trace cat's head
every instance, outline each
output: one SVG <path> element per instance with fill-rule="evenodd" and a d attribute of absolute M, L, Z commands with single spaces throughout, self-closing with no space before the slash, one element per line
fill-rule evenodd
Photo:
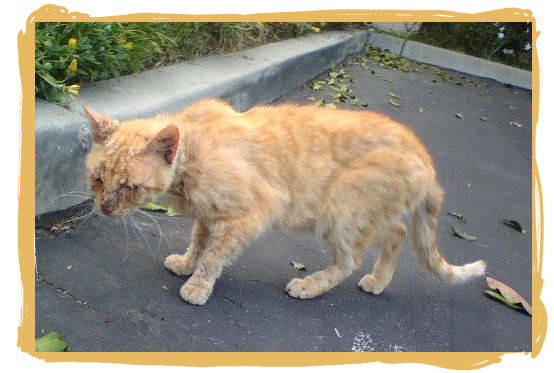
<path fill-rule="evenodd" d="M 160 117 L 152 119 L 131 120 L 121 123 L 105 115 L 100 114 L 85 106 L 84 110 L 91 123 L 94 144 L 87 158 L 86 167 L 91 188 L 94 193 L 96 208 L 105 214 L 122 215 L 127 213 L 154 199 L 161 194 L 165 192 L 172 182 L 175 168 L 175 159 L 179 146 L 179 131 L 177 127 L 169 123 L 167 118 Z"/>

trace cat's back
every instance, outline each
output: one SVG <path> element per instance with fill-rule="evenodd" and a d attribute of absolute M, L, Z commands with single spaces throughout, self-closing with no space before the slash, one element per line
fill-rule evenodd
<path fill-rule="evenodd" d="M 371 151 L 385 148 L 390 151 L 407 154 L 412 154 L 427 164 L 431 164 L 432 160 L 426 148 L 410 128 L 387 116 L 377 112 L 336 109 L 332 107 L 308 106 L 301 106 L 293 104 L 286 104 L 274 106 L 256 107 L 245 113 L 244 118 L 253 124 L 262 137 L 275 141 L 284 140 L 288 147 L 299 143 L 303 144 L 309 148 L 323 151 L 326 143 L 329 151 L 340 161 L 347 162 Z"/>

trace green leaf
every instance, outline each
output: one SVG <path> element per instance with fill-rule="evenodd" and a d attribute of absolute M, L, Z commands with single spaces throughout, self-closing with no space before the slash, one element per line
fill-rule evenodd
<path fill-rule="evenodd" d="M 455 235 L 463 239 L 472 241 L 477 239 L 477 237 L 470 235 L 460 230 L 453 226 L 452 229 Z"/>
<path fill-rule="evenodd" d="M 523 229 L 521 225 L 517 220 L 511 219 L 504 219 L 503 218 L 502 223 L 515 229 L 519 231 L 520 233 L 525 234 L 526 234 L 526 230 Z"/>
<path fill-rule="evenodd" d="M 171 207 L 168 207 L 167 214 L 167 215 L 171 217 L 176 216 L 181 216 L 176 210 Z"/>
<path fill-rule="evenodd" d="M 41 337 L 35 339 L 35 352 L 60 352 L 65 350 L 68 345 L 61 337 L 57 332 L 53 331 Z"/>
<path fill-rule="evenodd" d="M 323 85 L 318 83 L 319 82 L 314 82 L 312 88 L 312 89 L 317 90 L 321 90 L 323 87 Z"/>
<path fill-rule="evenodd" d="M 296 269 L 302 271 L 306 271 L 306 267 L 303 263 L 295 262 L 291 261 L 290 264 Z"/>
<path fill-rule="evenodd" d="M 468 218 L 463 215 L 460 214 L 455 212 L 449 211 L 448 212 L 449 214 L 456 217 L 462 221 L 463 223 L 467 223 L 468 219 Z"/>
<path fill-rule="evenodd" d="M 167 207 L 153 203 L 154 202 L 149 202 L 149 203 L 142 207 L 140 208 L 144 210 L 157 212 L 162 211 L 166 212 L 168 211 L 168 207 Z"/>
<path fill-rule="evenodd" d="M 397 107 L 401 107 L 401 106 L 398 102 L 394 101 L 391 97 L 389 100 L 389 103 L 393 106 Z"/>
<path fill-rule="evenodd" d="M 523 310 L 523 306 L 519 304 L 515 304 L 510 302 L 499 293 L 497 291 L 489 290 L 485 290 L 485 293 L 491 297 L 499 301 L 509 307 L 515 309 L 519 310 Z"/>

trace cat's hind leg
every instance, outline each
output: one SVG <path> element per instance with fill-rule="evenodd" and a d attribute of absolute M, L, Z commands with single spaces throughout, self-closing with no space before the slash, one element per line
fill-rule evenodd
<path fill-rule="evenodd" d="M 400 222 L 396 222 L 391 225 L 390 229 L 380 237 L 378 244 L 381 249 L 379 256 L 374 266 L 372 273 L 364 276 L 357 284 L 362 290 L 376 295 L 381 293 L 388 285 L 392 279 L 397 262 L 401 249 L 403 241 L 406 235 L 406 226 Z"/>
<path fill-rule="evenodd" d="M 332 250 L 331 264 L 323 270 L 314 273 L 301 279 L 297 278 L 292 279 L 288 284 L 285 289 L 290 296 L 303 299 L 316 297 L 336 286 L 362 264 L 366 242 L 370 240 L 371 234 L 369 231 L 355 235 L 349 229 L 341 230 L 334 228 L 324 234 L 324 238 Z M 358 238 L 352 241 L 352 237 Z"/>
<path fill-rule="evenodd" d="M 169 255 L 165 260 L 164 267 L 178 275 L 189 275 L 193 273 L 197 263 L 198 258 L 202 253 L 205 248 L 207 239 L 209 235 L 209 231 L 207 225 L 201 221 L 197 221 L 193 227 L 191 234 L 191 244 L 183 255 L 175 254 Z"/>

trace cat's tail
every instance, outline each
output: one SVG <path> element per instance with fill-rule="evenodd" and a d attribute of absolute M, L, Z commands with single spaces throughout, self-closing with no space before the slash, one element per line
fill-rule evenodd
<path fill-rule="evenodd" d="M 414 245 L 419 261 L 430 271 L 438 276 L 438 277 L 451 283 L 460 283 L 470 279 L 484 275 L 486 267 L 486 263 L 482 260 L 461 266 L 456 266 L 448 263 L 441 254 L 437 247 L 436 238 L 436 232 L 438 219 L 442 202 L 442 189 L 436 184 L 427 195 L 423 203 L 414 210 L 412 218 L 413 228 L 413 237 Z"/>

